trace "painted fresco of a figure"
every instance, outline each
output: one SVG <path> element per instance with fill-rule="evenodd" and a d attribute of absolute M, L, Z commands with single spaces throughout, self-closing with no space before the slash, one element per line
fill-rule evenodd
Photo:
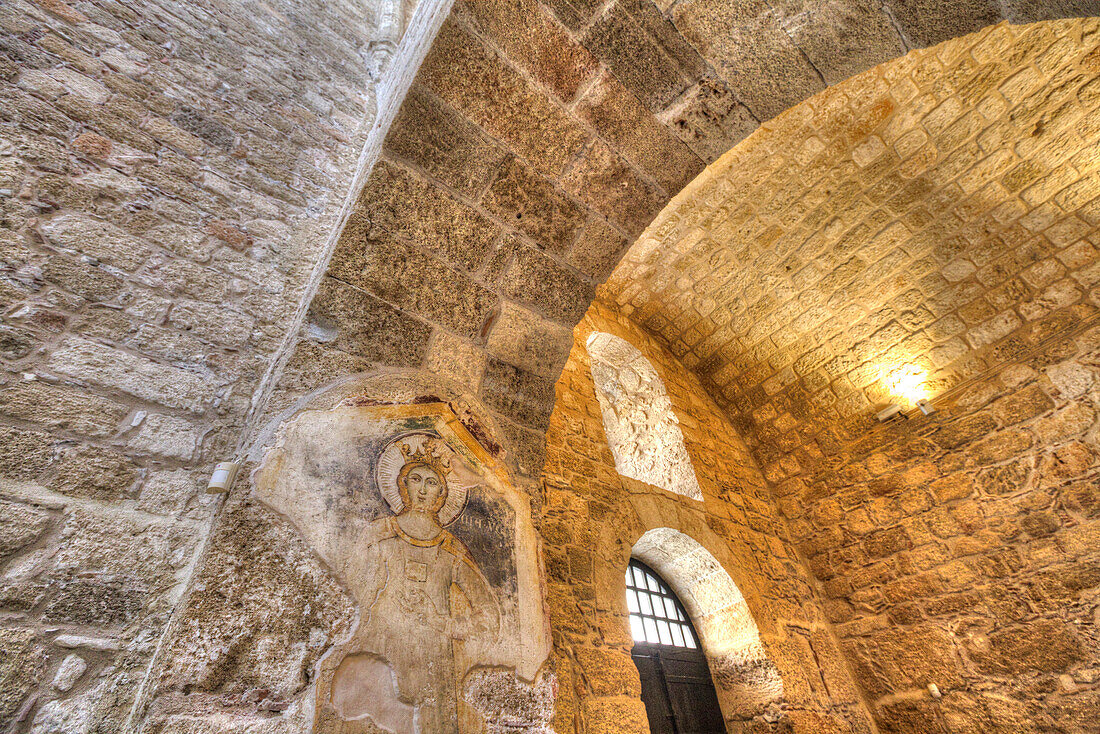
<path fill-rule="evenodd" d="M 450 451 L 440 440 L 425 434 L 410 434 L 390 442 L 379 458 L 376 473 L 378 488 L 395 514 L 364 523 L 351 522 L 339 526 L 321 541 L 321 550 L 359 604 L 360 621 L 352 637 L 329 651 L 320 663 L 314 732 L 349 734 L 378 731 L 376 725 L 395 734 L 449 734 L 460 731 L 458 706 L 460 678 L 472 662 L 464 652 L 469 641 L 492 642 L 499 632 L 500 614 L 494 593 L 464 544 L 445 528 L 464 508 L 467 487 L 451 479 Z M 294 519 L 294 505 L 278 508 Z"/>

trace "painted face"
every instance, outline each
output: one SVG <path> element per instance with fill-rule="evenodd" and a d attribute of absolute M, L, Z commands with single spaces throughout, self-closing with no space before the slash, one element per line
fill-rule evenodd
<path fill-rule="evenodd" d="M 406 474 L 406 487 L 411 509 L 426 511 L 433 511 L 443 491 L 443 484 L 438 474 L 429 467 L 421 466 L 416 466 Z"/>

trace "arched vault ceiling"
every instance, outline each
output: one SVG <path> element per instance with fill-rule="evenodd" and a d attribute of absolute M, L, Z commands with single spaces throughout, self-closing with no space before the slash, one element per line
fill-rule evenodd
<path fill-rule="evenodd" d="M 1007 18 L 1015 22 L 1093 11 L 1096 3 L 897 0 L 459 0 L 435 40 L 385 140 L 383 152 L 348 219 L 311 308 L 312 348 L 331 351 L 333 360 L 361 359 L 389 365 L 428 365 L 474 387 L 488 404 L 530 431 L 530 442 L 537 445 L 553 405 L 553 384 L 571 346 L 570 332 L 622 255 L 666 204 L 718 157 L 774 115 L 850 75 L 906 53 L 910 46 L 936 42 Z"/>
<path fill-rule="evenodd" d="M 872 404 L 905 398 L 904 382 L 921 383 L 933 395 L 989 367 L 1015 359 L 1058 331 L 1071 328 L 1096 313 L 1100 211 L 1100 40 L 1095 20 L 1050 22 L 1021 27 L 1002 25 L 895 60 L 833 87 L 781 115 L 721 158 L 674 200 L 628 252 L 604 288 L 604 296 L 656 335 L 705 380 L 735 416 L 747 422 L 773 411 L 823 420 L 869 413 Z"/>

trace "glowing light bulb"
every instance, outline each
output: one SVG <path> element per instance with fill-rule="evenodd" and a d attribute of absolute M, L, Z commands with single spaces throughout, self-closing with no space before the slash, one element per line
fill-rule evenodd
<path fill-rule="evenodd" d="M 908 365 L 893 372 L 885 380 L 888 387 L 893 394 L 911 404 L 915 404 L 921 400 L 926 400 L 930 398 L 927 385 L 928 373 L 915 365 Z"/>

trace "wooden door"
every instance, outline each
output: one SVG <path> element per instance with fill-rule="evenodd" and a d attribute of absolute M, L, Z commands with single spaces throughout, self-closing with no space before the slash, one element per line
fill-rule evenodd
<path fill-rule="evenodd" d="M 643 700 L 652 734 L 724 734 L 725 728 L 708 665 L 697 635 L 680 601 L 668 586 L 651 568 L 633 559 L 626 575 L 626 593 L 632 633 L 635 643 L 632 656 L 640 675 Z"/>
<path fill-rule="evenodd" d="M 724 734 L 725 728 L 716 694 L 704 654 L 699 649 L 684 649 L 647 643 L 636 643 L 631 654 L 641 676 L 642 698 L 645 704 L 652 734 Z"/>

